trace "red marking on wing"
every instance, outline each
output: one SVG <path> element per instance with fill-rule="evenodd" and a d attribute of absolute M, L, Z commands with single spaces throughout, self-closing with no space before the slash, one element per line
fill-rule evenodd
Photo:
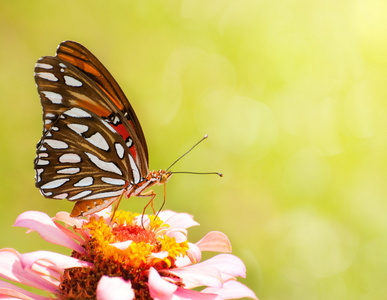
<path fill-rule="evenodd" d="M 132 155 L 132 156 L 136 162 L 136 157 L 137 153 L 135 149 L 135 147 L 132 147 L 129 149 Z"/>
<path fill-rule="evenodd" d="M 129 133 L 123 124 L 119 124 L 116 126 L 112 124 L 111 125 L 123 138 L 125 142 L 129 136 L 132 140 L 133 139 L 130 135 Z M 137 153 L 135 148 L 133 145 L 132 147 L 128 149 L 130 150 L 132 156 L 136 162 L 137 157 Z M 129 123 L 131 123 L 130 121 Z"/>

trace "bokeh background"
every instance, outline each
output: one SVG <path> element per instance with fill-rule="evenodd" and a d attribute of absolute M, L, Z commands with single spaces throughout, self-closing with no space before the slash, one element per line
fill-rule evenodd
<path fill-rule="evenodd" d="M 227 234 L 233 244 L 233 253 L 242 258 L 247 267 L 247 278 L 243 280 L 262 300 L 287 299 L 385 299 L 387 292 L 387 47 L 387 2 L 382 0 L 356 1 L 291 0 L 285 1 L 252 0 L 98 1 L 92 0 L 78 1 L 21 0 L 17 1 L 0 1 L 0 227 L 0 248 L 12 247 L 24 252 L 45 249 L 67 253 L 67 249 L 53 246 L 41 240 L 36 233 L 25 235 L 25 229 L 11 227 L 19 213 L 28 210 L 41 210 L 52 216 L 59 210 L 71 211 L 72 203 L 45 199 L 34 186 L 33 159 L 42 128 L 42 112 L 33 77 L 34 64 L 40 56 L 54 55 L 57 45 L 63 40 L 72 39 L 85 45 L 102 61 L 118 81 L 133 105 L 144 129 L 149 148 L 151 169 L 165 168 L 206 133 L 210 138 L 172 169 L 176 171 L 222 171 L 225 177 L 208 176 L 174 175 L 167 186 L 167 209 L 193 214 L 201 226 L 190 230 L 189 237 L 194 243 L 210 230 L 218 230 Z M 121 208 L 141 212 L 145 199 L 133 198 L 123 202 Z M 163 189 L 159 187 L 155 205 L 161 204 Z"/>

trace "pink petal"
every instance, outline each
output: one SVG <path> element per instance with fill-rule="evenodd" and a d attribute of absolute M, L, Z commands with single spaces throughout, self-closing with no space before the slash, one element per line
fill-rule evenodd
<path fill-rule="evenodd" d="M 53 221 L 60 221 L 64 223 L 68 226 L 71 227 L 75 227 L 79 228 L 81 227 L 83 223 L 81 219 L 79 219 L 71 217 L 69 213 L 67 212 L 61 211 L 60 213 L 59 211 L 53 219 L 52 217 Z"/>
<path fill-rule="evenodd" d="M 125 250 L 134 242 L 131 240 L 127 240 L 127 241 L 115 243 L 110 244 L 110 245 L 115 247 L 116 248 L 120 250 Z"/>
<path fill-rule="evenodd" d="M 182 256 L 177 257 L 175 263 L 177 267 L 178 268 L 182 268 L 188 266 L 192 264 L 191 259 L 187 255 L 183 257 L 180 257 Z"/>
<path fill-rule="evenodd" d="M 178 256 L 175 262 L 175 263 L 179 268 L 193 264 L 195 264 L 201 260 L 201 252 L 199 248 L 194 244 L 190 243 L 188 243 L 189 249 L 184 257 Z"/>
<path fill-rule="evenodd" d="M 158 300 L 170 300 L 175 290 L 176 292 L 177 286 L 161 278 L 159 274 L 154 268 L 150 268 L 149 273 L 148 284 L 150 295 L 153 299 Z"/>
<path fill-rule="evenodd" d="M 144 228 L 148 229 L 150 224 L 150 221 L 148 215 L 143 215 L 141 214 L 133 219 L 133 225 L 144 226 Z"/>
<path fill-rule="evenodd" d="M 228 281 L 223 284 L 223 288 L 214 288 L 210 287 L 203 290 L 202 292 L 205 293 L 211 293 L 218 294 L 223 299 L 233 299 L 246 298 L 250 298 L 258 300 L 258 299 L 253 291 L 241 283 L 234 280 L 229 280 L 231 281 Z"/>
<path fill-rule="evenodd" d="M 166 223 L 170 225 L 170 228 L 181 228 L 185 229 L 193 226 L 197 226 L 200 224 L 193 220 L 193 216 L 190 215 L 186 213 L 177 213 L 170 211 L 167 210 L 165 211 L 160 212 L 159 217 Z"/>
<path fill-rule="evenodd" d="M 177 214 L 176 212 L 169 210 L 164 210 L 160 212 L 158 216 L 160 217 L 160 219 L 164 221 L 176 214 Z"/>
<path fill-rule="evenodd" d="M 244 278 L 246 274 L 246 268 L 242 260 L 235 256 L 230 254 L 219 254 L 207 260 L 194 265 L 189 266 L 189 268 L 196 269 L 211 267 L 216 269 L 223 274 L 235 277 L 239 276 Z"/>
<path fill-rule="evenodd" d="M 74 230 L 76 230 L 76 232 L 74 232 L 67 228 L 61 224 L 57 223 L 54 224 L 66 235 L 73 240 L 77 241 L 81 244 L 85 244 L 85 240 L 89 240 L 89 236 L 82 230 L 76 227 L 74 227 Z M 83 237 L 81 237 L 77 234 L 79 234 Z"/>
<path fill-rule="evenodd" d="M 178 288 L 174 294 L 174 296 L 180 297 L 177 299 L 193 299 L 198 300 L 221 300 L 223 299 L 216 294 L 204 293 L 192 290 L 188 290 L 183 288 Z"/>
<path fill-rule="evenodd" d="M 168 251 L 159 251 L 161 252 L 154 253 L 153 252 L 150 256 L 154 258 L 163 259 L 167 257 L 168 257 L 169 254 Z"/>
<path fill-rule="evenodd" d="M 105 223 L 109 223 L 111 219 L 112 205 L 111 205 L 106 208 L 100 211 L 95 213 L 88 216 L 88 219 L 93 216 L 96 217 L 97 221 L 99 218 L 99 217 L 103 217 L 105 221 Z"/>
<path fill-rule="evenodd" d="M 60 281 L 60 277 L 63 272 L 64 271 L 60 272 L 51 268 L 51 264 L 47 262 L 43 261 L 39 261 L 38 263 L 34 264 L 30 270 L 32 271 L 38 275 L 42 278 L 56 286 L 58 286 L 58 285 Z M 24 267 L 26 271 L 30 269 L 26 268 L 23 264 L 23 269 Z"/>
<path fill-rule="evenodd" d="M 179 228 L 168 228 L 165 233 L 167 236 L 172 238 L 174 237 L 177 243 L 181 243 L 186 241 L 187 239 L 187 230 Z"/>
<path fill-rule="evenodd" d="M 48 251 L 36 251 L 34 252 L 26 253 L 21 255 L 20 259 L 22 263 L 25 268 L 33 269 L 33 265 L 38 263 L 39 265 L 40 261 L 47 263 L 47 268 L 58 272 L 62 273 L 64 269 L 68 268 L 77 267 L 90 267 L 94 264 L 87 262 L 71 257 L 57 253 Z"/>
<path fill-rule="evenodd" d="M 208 233 L 199 241 L 196 244 L 200 249 L 202 251 L 226 252 L 231 252 L 231 244 L 229 240 L 226 235 L 221 232 L 217 231 L 212 231 Z"/>
<path fill-rule="evenodd" d="M 120 277 L 114 277 L 102 276 L 98 283 L 96 293 L 97 291 L 97 300 L 131 300 L 135 298 L 135 295 L 130 281 L 126 281 Z"/>
<path fill-rule="evenodd" d="M 89 236 L 82 230 L 81 229 L 84 222 L 84 221 L 85 220 L 76 218 L 70 217 L 70 214 L 67 212 L 58 212 L 55 217 L 51 218 L 55 223 L 56 226 L 64 232 L 68 236 L 82 244 L 87 240 Z M 75 232 L 69 230 L 68 227 L 73 228 L 74 228 Z M 64 226 L 57 222 L 63 222 L 67 227 Z M 82 237 L 78 236 L 81 235 Z"/>
<path fill-rule="evenodd" d="M 172 269 L 164 270 L 181 278 L 183 282 L 188 289 L 200 286 L 204 286 L 221 287 L 223 282 L 221 275 L 219 271 L 212 267 L 192 268 L 193 265 L 181 268 Z"/>
<path fill-rule="evenodd" d="M 19 287 L 7 282 L 1 281 L 0 282 L 0 299 L 13 299 L 34 300 L 50 300 L 51 298 L 38 295 L 32 293 L 22 289 Z M 10 296 L 9 298 L 3 297 L 5 296 Z"/>
<path fill-rule="evenodd" d="M 59 283 L 55 284 L 46 280 L 41 276 L 33 271 L 24 268 L 21 261 L 21 256 L 16 250 L 12 249 L 0 249 L 0 277 L 19 283 L 21 283 L 29 286 L 48 291 L 48 292 L 57 293 L 57 287 Z"/>
<path fill-rule="evenodd" d="M 28 211 L 21 214 L 16 220 L 14 226 L 20 227 L 24 227 L 32 229 L 38 232 L 41 237 L 48 242 L 64 246 L 74 250 L 80 253 L 84 253 L 85 249 L 75 242 L 58 228 L 56 225 L 48 215 L 44 213 L 35 211 Z"/>

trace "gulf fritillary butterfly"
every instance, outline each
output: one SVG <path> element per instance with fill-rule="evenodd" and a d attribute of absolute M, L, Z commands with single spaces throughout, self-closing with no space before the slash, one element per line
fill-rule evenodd
<path fill-rule="evenodd" d="M 47 56 L 39 59 L 35 67 L 35 79 L 43 110 L 43 135 L 37 146 L 37 154 L 34 163 L 36 185 L 44 197 L 55 199 L 65 199 L 76 202 L 71 214 L 72 217 L 85 216 L 107 207 L 123 195 L 129 196 L 156 196 L 152 191 L 145 194 L 144 190 L 152 185 L 165 183 L 173 173 L 164 170 L 156 171 L 149 171 L 147 145 L 142 129 L 133 109 L 115 79 L 95 56 L 81 44 L 71 41 L 64 41 L 57 47 L 56 56 Z"/>

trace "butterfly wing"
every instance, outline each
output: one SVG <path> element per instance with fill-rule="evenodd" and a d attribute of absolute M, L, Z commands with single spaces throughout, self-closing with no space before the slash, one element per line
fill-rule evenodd
<path fill-rule="evenodd" d="M 134 181 L 139 182 L 139 172 L 132 160 L 131 155 L 125 151 L 125 143 L 120 135 L 106 122 L 90 111 L 78 108 L 71 108 L 63 112 L 60 116 L 46 132 L 39 143 L 37 149 L 37 156 L 35 160 L 36 178 L 36 183 L 44 196 L 56 199 L 67 199 L 71 201 L 82 199 L 87 200 L 119 196 L 129 183 L 127 177 L 127 170 L 132 170 Z"/>
<path fill-rule="evenodd" d="M 89 77 L 104 93 L 109 98 L 108 102 L 114 104 L 122 114 L 133 129 L 142 147 L 148 164 L 148 152 L 145 138 L 141 127 L 137 117 L 134 111 L 122 90 L 111 74 L 93 54 L 83 46 L 81 44 L 71 41 L 66 41 L 61 43 L 57 50 L 57 57 L 70 64 L 78 69 Z"/>
<path fill-rule="evenodd" d="M 131 106 L 117 83 L 103 65 L 88 50 L 78 43 L 67 41 L 60 44 L 55 57 L 43 57 L 37 63 L 35 69 L 35 78 L 43 109 L 43 135 L 37 146 L 37 156 L 35 160 L 36 184 L 44 196 L 51 198 L 84 201 L 92 199 L 115 197 L 119 196 L 128 185 L 136 184 L 148 175 L 148 154 L 144 135 L 138 120 Z"/>
<path fill-rule="evenodd" d="M 115 127 L 116 131 L 122 135 L 143 175 L 148 173 L 148 150 L 142 129 L 134 111 L 118 84 L 106 69 L 90 51 L 78 43 L 70 41 L 65 41 L 59 45 L 56 57 L 49 56 L 41 58 L 37 63 L 35 69 L 35 78 L 43 109 L 44 130 L 50 128 L 52 122 L 65 110 L 72 107 L 84 108 L 93 112 L 110 123 Z"/>

